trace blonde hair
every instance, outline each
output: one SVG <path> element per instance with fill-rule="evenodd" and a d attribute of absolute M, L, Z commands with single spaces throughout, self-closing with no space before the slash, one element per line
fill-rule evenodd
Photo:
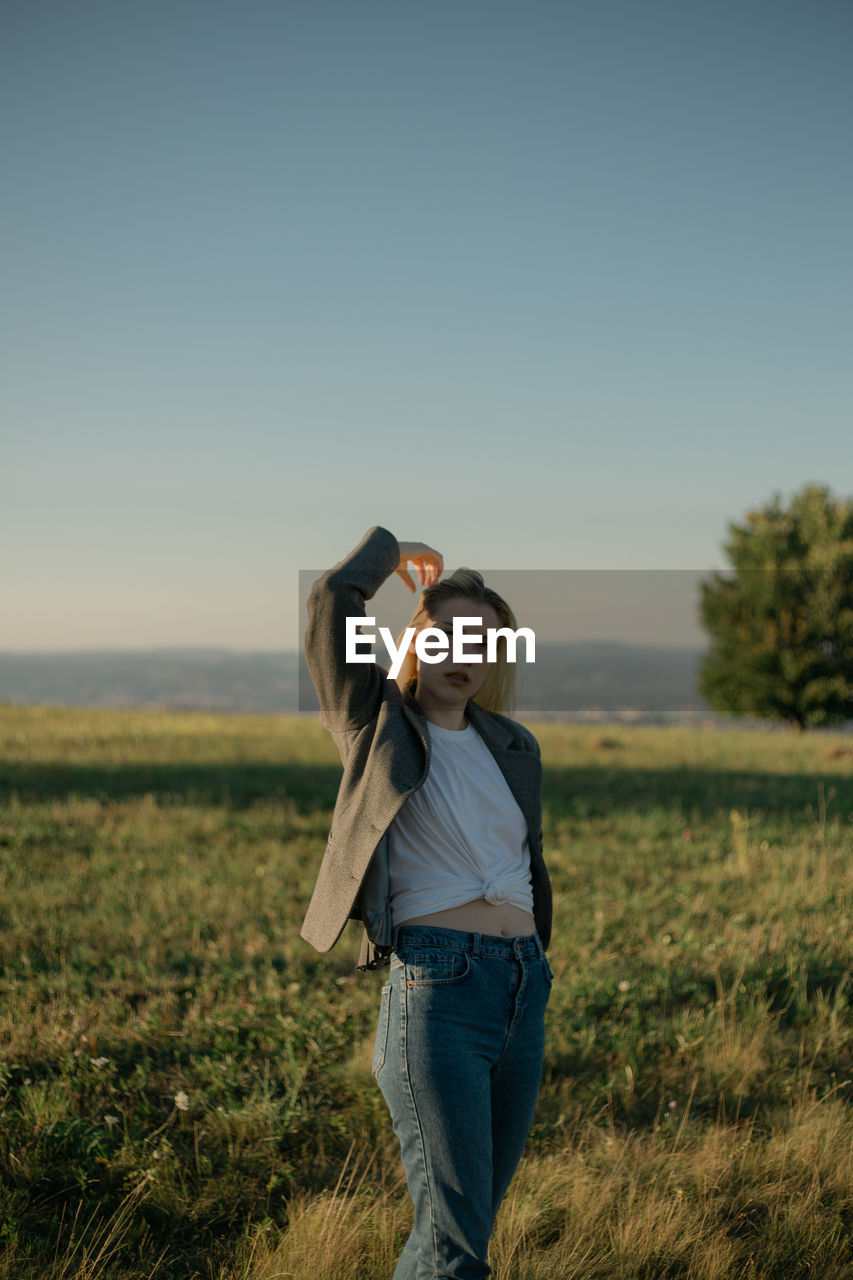
<path fill-rule="evenodd" d="M 512 609 L 498 593 L 485 585 L 482 575 L 474 570 L 460 567 L 450 576 L 422 590 L 419 603 L 408 625 L 420 630 L 434 614 L 435 607 L 452 598 L 460 597 L 491 606 L 497 613 L 501 626 L 517 630 L 517 623 Z M 507 660 L 508 647 L 506 637 L 498 636 L 496 659 L 473 701 L 486 710 L 502 713 L 511 712 L 514 706 L 516 687 L 516 665 Z M 414 693 L 417 677 L 417 658 L 415 652 L 407 651 L 396 679 L 401 690 Z M 404 631 L 397 638 L 398 648 L 402 640 Z"/>

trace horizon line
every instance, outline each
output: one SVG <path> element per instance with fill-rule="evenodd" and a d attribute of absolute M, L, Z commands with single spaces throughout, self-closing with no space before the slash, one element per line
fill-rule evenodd
<path fill-rule="evenodd" d="M 99 645 L 66 648 L 0 648 L 0 658 L 11 657 L 43 657 L 72 656 L 178 654 L 212 654 L 242 656 L 300 656 L 304 650 L 297 648 L 239 648 L 221 645 L 183 644 L 163 644 L 140 647 Z M 575 637 L 562 639 L 536 640 L 539 647 L 574 645 L 612 645 L 630 648 L 656 648 L 697 652 L 702 650 L 703 646 L 695 644 L 648 640 L 640 641 L 626 640 L 614 637 Z"/>

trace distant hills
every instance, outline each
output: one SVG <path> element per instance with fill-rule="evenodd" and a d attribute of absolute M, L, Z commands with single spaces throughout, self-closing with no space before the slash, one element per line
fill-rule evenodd
<path fill-rule="evenodd" d="M 21 704 L 166 708 L 288 713 L 297 709 L 298 655 L 294 653 L 245 653 L 212 649 L 157 649 L 138 651 L 84 651 L 46 654 L 0 653 L 0 700 Z"/>
<path fill-rule="evenodd" d="M 216 649 L 158 649 L 139 651 L 81 651 L 46 654 L 0 652 L 0 703 L 272 713 L 315 712 L 318 704 L 302 657 L 294 652 L 239 652 Z M 562 643 L 536 643 L 536 664 L 521 663 L 516 716 L 521 720 L 550 719 L 587 722 L 610 721 L 775 728 L 782 726 L 749 718 L 734 719 L 714 715 L 695 691 L 702 650 L 606 641 L 579 641 Z M 853 720 L 842 729 L 853 731 Z"/>
<path fill-rule="evenodd" d="M 162 649 L 132 652 L 111 650 L 44 654 L 0 653 L 0 699 L 14 704 L 138 707 L 279 713 L 316 710 L 317 702 L 303 661 L 297 653 L 241 652 L 213 649 Z M 579 641 L 563 643 L 538 643 L 536 664 L 521 664 L 517 716 L 533 718 L 556 717 L 579 720 L 619 719 L 642 722 L 694 722 L 714 718 L 694 688 L 702 651 L 605 641 Z"/>

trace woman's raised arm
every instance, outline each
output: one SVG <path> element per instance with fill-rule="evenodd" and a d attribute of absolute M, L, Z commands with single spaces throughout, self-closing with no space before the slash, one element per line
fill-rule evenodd
<path fill-rule="evenodd" d="M 319 699 L 323 724 L 332 732 L 352 731 L 369 722 L 378 712 L 384 670 L 375 663 L 346 663 L 346 618 L 365 617 L 365 602 L 371 598 L 390 574 L 395 572 L 413 593 L 416 588 L 406 565 L 414 564 L 421 585 L 429 585 L 439 578 L 443 565 L 440 554 L 422 542 L 399 542 L 387 529 L 374 525 L 349 555 L 315 581 L 307 602 L 308 622 L 305 638 L 306 662 Z"/>

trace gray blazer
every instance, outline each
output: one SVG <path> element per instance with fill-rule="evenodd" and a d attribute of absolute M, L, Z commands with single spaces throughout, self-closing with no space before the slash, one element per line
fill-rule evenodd
<path fill-rule="evenodd" d="M 392 943 L 388 869 L 388 828 L 407 798 L 426 781 L 430 760 L 430 728 L 415 699 L 403 692 L 379 663 L 347 664 L 345 660 L 345 618 L 365 615 L 364 605 L 400 563 L 398 540 L 386 529 L 375 525 L 352 552 L 314 582 L 308 601 L 308 624 L 305 640 L 307 665 L 320 702 L 321 720 L 336 742 L 344 768 L 326 849 L 300 935 L 321 952 L 329 951 L 337 942 L 349 918 L 363 921 L 366 930 L 357 967 L 371 969 L 387 961 Z M 545 948 L 550 942 L 553 897 L 542 851 L 541 764 L 538 742 L 528 730 L 511 718 L 487 711 L 469 699 L 466 712 L 498 764 L 528 824 L 535 925 Z"/>

